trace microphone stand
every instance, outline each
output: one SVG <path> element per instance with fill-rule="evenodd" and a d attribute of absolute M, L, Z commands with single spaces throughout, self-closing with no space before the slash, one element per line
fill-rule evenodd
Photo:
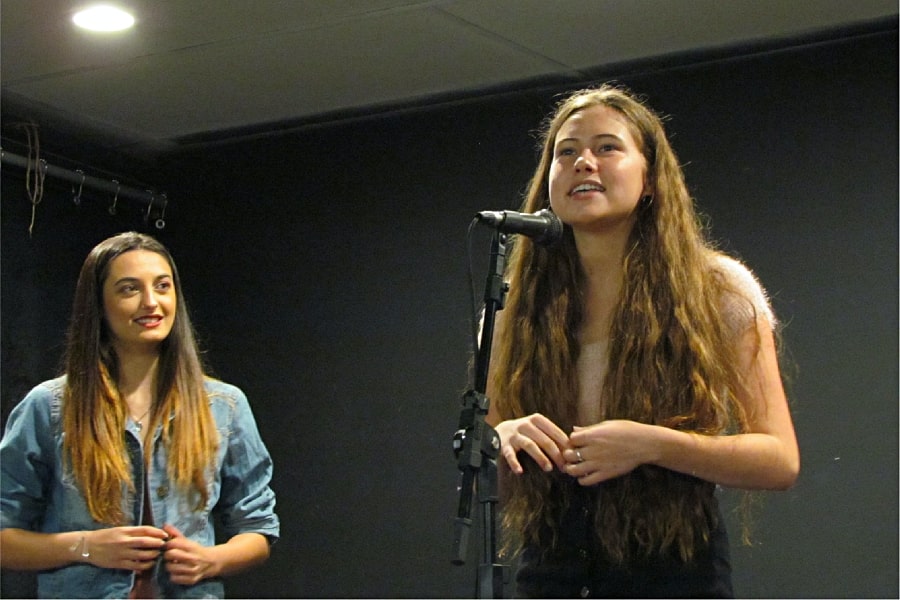
<path fill-rule="evenodd" d="M 503 308 L 508 286 L 503 280 L 506 256 L 506 235 L 496 231 L 492 239 L 491 258 L 484 294 L 485 306 L 483 324 L 475 369 L 475 389 L 467 391 L 463 396 L 459 425 L 453 439 L 453 447 L 461 474 L 461 479 L 458 515 L 454 522 L 454 551 L 453 564 L 464 565 L 472 519 L 473 489 L 482 508 L 483 526 L 483 562 L 478 566 L 476 582 L 476 596 L 480 598 L 502 598 L 503 586 L 507 579 L 508 568 L 499 563 L 496 539 L 496 508 L 499 500 L 496 458 L 499 454 L 500 442 L 498 434 L 485 420 L 489 407 L 489 399 L 485 396 L 496 312 Z"/>

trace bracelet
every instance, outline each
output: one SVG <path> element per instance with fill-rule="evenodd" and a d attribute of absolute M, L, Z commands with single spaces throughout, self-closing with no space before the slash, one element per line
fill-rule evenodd
<path fill-rule="evenodd" d="M 80 537 L 79 541 L 69 548 L 70 552 L 78 552 L 79 547 L 81 548 L 79 553 L 81 557 L 86 558 L 90 558 L 90 553 L 88 547 L 86 536 L 84 533 Z"/>

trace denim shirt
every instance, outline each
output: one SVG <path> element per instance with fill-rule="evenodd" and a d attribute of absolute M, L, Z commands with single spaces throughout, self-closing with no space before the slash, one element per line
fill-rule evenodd
<path fill-rule="evenodd" d="M 150 465 L 147 478 L 154 525 L 172 524 L 190 539 L 206 547 L 215 544 L 214 522 L 224 539 L 246 532 L 261 533 L 272 543 L 279 537 L 280 523 L 274 511 L 275 496 L 269 485 L 272 473 L 271 458 L 260 436 L 247 399 L 238 387 L 207 378 L 205 385 L 219 437 L 219 445 L 214 480 L 209 482 L 209 500 L 201 511 L 194 510 L 194 503 L 168 479 L 166 447 L 160 442 L 161 426 L 154 432 Z M 92 520 L 83 495 L 69 470 L 63 470 L 61 414 L 65 376 L 37 385 L 11 413 L 0 446 L 0 528 L 17 528 L 45 533 L 100 529 L 109 526 Z M 74 562 L 63 567 L 38 573 L 38 595 L 43 598 L 64 597 L 127 598 L 134 581 L 134 571 L 99 568 L 90 564 Z M 127 489 L 122 506 L 132 525 L 140 525 L 143 508 L 144 464 L 140 431 L 129 418 L 123 433 L 131 459 L 134 493 Z M 221 579 L 209 579 L 192 586 L 180 586 L 170 582 L 162 562 L 158 561 L 154 571 L 163 598 L 224 598 L 224 587 Z"/>

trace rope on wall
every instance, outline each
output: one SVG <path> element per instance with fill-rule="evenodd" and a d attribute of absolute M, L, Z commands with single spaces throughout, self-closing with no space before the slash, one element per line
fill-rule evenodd
<path fill-rule="evenodd" d="M 30 238 L 32 236 L 36 215 L 36 209 L 43 197 L 43 185 L 46 172 L 44 169 L 31 167 L 39 165 L 43 162 L 40 158 L 40 150 L 38 130 L 36 125 L 32 124 L 25 124 L 23 127 L 26 133 L 29 151 L 29 159 L 26 171 L 26 191 L 32 206 L 32 211 L 31 218 L 28 230 Z"/>
<path fill-rule="evenodd" d="M 113 200 L 108 209 L 111 215 L 116 214 L 118 200 L 122 198 L 146 206 L 145 220 L 149 223 L 152 216 L 156 217 L 153 223 L 156 228 L 162 230 L 165 226 L 165 212 L 168 201 L 166 194 L 125 186 L 114 180 L 108 180 L 87 175 L 81 170 L 74 171 L 49 164 L 39 156 L 37 145 L 32 143 L 29 157 L 24 156 L 0 149 L 0 164 L 14 166 L 26 170 L 26 189 L 32 204 L 32 220 L 28 230 L 31 235 L 34 223 L 34 212 L 43 195 L 43 181 L 46 176 L 73 183 L 73 202 L 80 204 L 82 190 L 86 187 L 99 192 L 106 192 L 113 195 Z M 75 186 L 79 187 L 77 193 L 74 192 Z"/>

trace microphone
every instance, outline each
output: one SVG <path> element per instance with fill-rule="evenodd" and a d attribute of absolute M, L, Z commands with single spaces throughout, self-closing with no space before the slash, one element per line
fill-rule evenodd
<path fill-rule="evenodd" d="M 533 214 L 506 210 L 502 211 L 483 211 L 476 214 L 479 220 L 503 233 L 514 234 L 521 234 L 533 238 L 536 243 L 549 246 L 559 241 L 563 232 L 563 224 L 555 214 L 549 209 L 543 209 Z"/>

